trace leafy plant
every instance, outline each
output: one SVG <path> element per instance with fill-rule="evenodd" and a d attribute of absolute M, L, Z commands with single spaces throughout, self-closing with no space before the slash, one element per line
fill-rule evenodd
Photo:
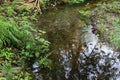
<path fill-rule="evenodd" d="M 19 74 L 14 75 L 13 80 L 32 80 L 31 76 L 28 72 L 24 72 L 22 71 L 18 73 Z"/>
<path fill-rule="evenodd" d="M 9 3 L 5 5 L 3 6 L 5 7 L 0 7 L 0 42 L 0 59 L 2 63 L 1 62 L 0 68 L 0 72 L 2 72 L 3 76 L 4 77 L 0 79 L 13 80 L 31 80 L 30 74 L 27 71 L 28 67 L 29 69 L 28 65 L 30 66 L 28 62 L 32 59 L 43 59 L 46 54 L 48 53 L 49 47 L 49 42 L 43 38 L 42 39 L 42 35 L 46 32 L 44 31 L 35 29 L 32 25 L 30 21 L 37 20 L 36 18 L 37 12 L 31 13 L 29 10 L 25 11 L 16 12 L 15 8 L 17 4 L 13 4 L 9 5 Z M 16 66 L 19 70 L 19 68 L 24 70 L 20 72 L 19 73 L 18 71 L 16 76 Z M 49 57 L 45 58 L 46 59 Z M 43 63 L 45 62 L 44 60 Z"/>
<path fill-rule="evenodd" d="M 0 58 L 4 58 L 5 60 L 9 60 L 10 61 L 13 57 L 13 53 L 11 52 L 11 48 L 4 48 L 6 49 L 2 49 L 0 52 Z"/>
<path fill-rule="evenodd" d="M 2 62 L 0 65 L 0 71 L 2 72 L 3 76 L 6 76 L 4 77 L 8 80 L 12 79 L 13 75 L 14 76 L 13 72 L 14 72 L 10 63 L 5 62 L 4 65 Z"/>
<path fill-rule="evenodd" d="M 8 80 L 6 78 L 2 77 L 0 77 L 0 80 Z"/>

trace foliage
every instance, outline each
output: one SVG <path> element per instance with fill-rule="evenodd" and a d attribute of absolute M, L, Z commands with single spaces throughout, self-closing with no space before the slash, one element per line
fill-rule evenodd
<path fill-rule="evenodd" d="M 2 73 L 4 77 L 0 78 L 0 80 L 31 80 L 31 76 L 30 78 L 31 75 L 27 72 L 21 71 L 22 70 L 18 67 L 12 67 L 12 65 L 6 61 L 5 62 L 0 64 L 0 70 Z"/>
<path fill-rule="evenodd" d="M 120 19 L 119 18 L 115 18 L 115 23 L 113 25 L 112 30 L 114 31 L 111 31 L 109 38 L 110 39 L 110 43 L 113 44 L 114 44 L 114 46 L 118 49 L 120 49 L 120 26 L 119 22 L 120 24 Z"/>
<path fill-rule="evenodd" d="M 120 32 L 119 33 L 120 29 L 120 24 L 119 26 L 120 20 L 120 14 L 119 16 L 120 10 L 119 12 L 120 8 L 120 2 L 116 0 L 112 1 L 104 2 L 99 3 L 93 12 L 91 16 L 92 16 L 93 20 L 92 18 L 92 24 L 93 22 L 94 26 L 96 26 L 99 31 L 100 38 L 107 42 L 108 42 L 112 45 L 114 45 L 116 49 L 120 49 L 120 40 L 119 36 Z"/>
<path fill-rule="evenodd" d="M 80 3 L 86 1 L 84 0 L 63 0 L 64 2 L 73 3 Z"/>
<path fill-rule="evenodd" d="M 87 24 L 90 22 L 89 19 L 90 16 L 88 16 L 92 13 L 90 8 L 87 8 L 79 10 L 80 16 L 80 17 L 84 22 L 85 20 L 86 25 Z"/>
<path fill-rule="evenodd" d="M 48 52 L 49 48 L 49 42 L 43 38 L 42 37 L 43 34 L 45 34 L 45 31 L 35 29 L 35 28 L 31 23 L 30 21 L 37 21 L 36 16 L 38 13 L 34 11 L 34 13 L 31 13 L 31 10 L 23 10 L 23 9 L 18 12 L 17 10 L 16 12 L 16 6 L 19 4 L 15 3 L 11 4 L 7 3 L 4 4 L 6 5 L 0 6 L 0 61 L 2 62 L 0 65 L 0 74 L 1 72 L 3 76 L 0 79 L 9 80 L 31 80 L 31 76 L 29 72 L 27 72 L 27 69 L 29 69 L 28 64 L 30 67 L 29 63 L 31 59 L 41 59 L 45 58 L 47 61 L 47 58 L 45 57 Z M 44 64 L 44 61 L 43 62 Z M 21 70 L 23 71 L 20 71 Z"/>
<path fill-rule="evenodd" d="M 44 7 L 46 6 L 47 2 L 51 1 L 49 0 L 41 0 L 40 3 L 41 6 Z"/>
<path fill-rule="evenodd" d="M 41 47 L 44 51 L 43 47 L 45 47 L 45 45 L 48 46 L 47 43 L 49 44 L 50 43 L 46 41 L 42 38 L 39 36 L 42 36 L 42 32 L 44 34 L 45 32 L 35 30 L 34 28 L 29 25 L 31 25 L 29 21 L 28 20 L 32 18 L 30 17 L 35 18 L 36 14 L 37 13 L 33 14 L 33 16 L 27 16 L 27 14 L 29 15 L 29 12 L 22 12 L 22 14 L 18 14 L 18 16 L 14 16 L 14 14 L 11 15 L 15 17 L 11 18 L 13 17 L 7 17 L 8 16 L 10 15 L 6 14 L 5 13 L 4 17 L 5 15 L 7 19 L 5 21 L 5 19 L 2 15 L 0 18 L 0 27 L 1 25 L 0 30 L 1 28 L 0 34 L 1 38 L 0 39 L 1 47 L 3 46 L 1 45 L 6 46 L 21 47 L 22 50 L 22 48 L 27 49 L 29 50 L 33 48 L 33 47 L 38 50 L 38 49 L 34 47 L 37 45 L 42 45 L 42 42 L 44 46 L 39 47 L 39 50 Z M 6 12 L 12 13 L 10 12 L 12 11 L 13 13 L 13 10 L 9 11 Z M 33 33 L 35 33 L 36 36 L 35 37 Z M 11 6 L 6 6 L 9 7 Z M 1 11 L 2 13 L 2 10 Z"/>
<path fill-rule="evenodd" d="M 38 64 L 42 66 L 41 68 L 45 68 L 52 69 L 53 68 L 52 65 L 53 65 L 51 60 L 47 58 L 51 55 L 51 54 L 53 51 L 49 53 L 46 55 L 46 56 L 41 58 L 38 62 Z"/>
<path fill-rule="evenodd" d="M 82 3 L 86 1 L 84 0 L 40 0 L 40 3 L 41 7 L 45 8 L 45 7 L 49 5 L 49 6 L 53 6 L 53 7 L 60 4 L 65 3 L 69 4 Z"/>
<path fill-rule="evenodd" d="M 10 79 L 13 77 L 13 69 L 12 69 L 10 64 L 5 62 L 3 62 L 5 63 L 0 65 L 0 69 L 2 73 L 5 77 L 5 78 L 9 80 Z"/>
<path fill-rule="evenodd" d="M 27 72 L 20 71 L 17 75 L 15 73 L 13 79 L 14 80 L 32 80 L 32 79 L 31 75 Z"/>
<path fill-rule="evenodd" d="M 13 56 L 13 53 L 11 52 L 11 48 L 5 48 L 1 50 L 0 53 L 0 58 L 2 58 L 6 60 L 12 60 Z"/>
<path fill-rule="evenodd" d="M 86 10 L 82 10 L 78 12 L 84 16 L 89 17 L 89 16 L 91 13 L 92 12 L 88 10 L 84 11 Z"/>

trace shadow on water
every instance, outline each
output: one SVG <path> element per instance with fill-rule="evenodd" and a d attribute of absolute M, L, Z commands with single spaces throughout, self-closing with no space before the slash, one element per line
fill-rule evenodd
<path fill-rule="evenodd" d="M 52 50 L 56 49 L 55 50 L 50 57 L 54 63 L 54 67 L 53 70 L 40 69 L 39 71 L 35 73 L 36 77 L 36 80 L 120 80 L 120 74 L 119 76 L 120 70 L 119 66 L 120 67 L 119 52 L 116 52 L 111 48 L 105 44 L 100 42 L 99 38 L 94 34 L 92 32 L 92 26 L 90 25 L 84 30 L 84 25 L 85 27 L 84 21 L 80 20 L 80 16 L 78 12 L 81 7 L 73 7 L 67 8 L 69 7 L 65 7 L 63 8 L 58 10 L 54 10 L 47 13 L 48 14 L 44 14 L 40 17 L 39 24 L 39 29 L 42 29 L 46 31 L 47 32 L 46 37 L 52 44 L 50 48 Z M 34 68 L 37 67 L 37 64 L 33 64 Z"/>

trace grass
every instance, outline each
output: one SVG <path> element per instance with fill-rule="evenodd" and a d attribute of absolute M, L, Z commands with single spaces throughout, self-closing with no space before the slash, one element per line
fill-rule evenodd
<path fill-rule="evenodd" d="M 90 16 L 93 18 L 92 23 L 97 23 L 94 25 L 98 28 L 100 37 L 103 41 L 108 43 L 115 47 L 115 48 L 119 50 L 120 48 L 120 4 L 119 6 L 120 2 L 116 0 L 113 1 L 113 0 L 106 2 L 100 2 L 94 10 Z"/>

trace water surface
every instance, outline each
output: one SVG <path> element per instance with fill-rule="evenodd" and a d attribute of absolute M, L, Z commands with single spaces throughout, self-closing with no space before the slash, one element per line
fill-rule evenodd
<path fill-rule="evenodd" d="M 89 25 L 85 25 L 85 23 L 82 18 L 81 20 L 81 15 L 79 14 L 79 10 L 83 8 L 78 6 L 74 6 L 70 7 L 66 6 L 59 9 L 54 9 L 50 11 L 44 12 L 42 16 L 40 16 L 39 21 L 38 28 L 46 31 L 47 32 L 46 37 L 51 43 L 50 49 L 52 50 L 56 50 L 50 55 L 51 60 L 52 59 L 54 66 L 52 70 L 44 69 L 40 69 L 35 73 L 36 77 L 37 80 L 120 80 L 120 76 L 119 75 L 120 71 L 119 67 L 120 67 L 119 52 L 115 52 L 114 50 L 104 43 L 102 43 L 96 35 L 92 33 L 92 30 L 93 26 Z M 34 66 L 36 65 L 38 64 L 34 64 Z"/>

